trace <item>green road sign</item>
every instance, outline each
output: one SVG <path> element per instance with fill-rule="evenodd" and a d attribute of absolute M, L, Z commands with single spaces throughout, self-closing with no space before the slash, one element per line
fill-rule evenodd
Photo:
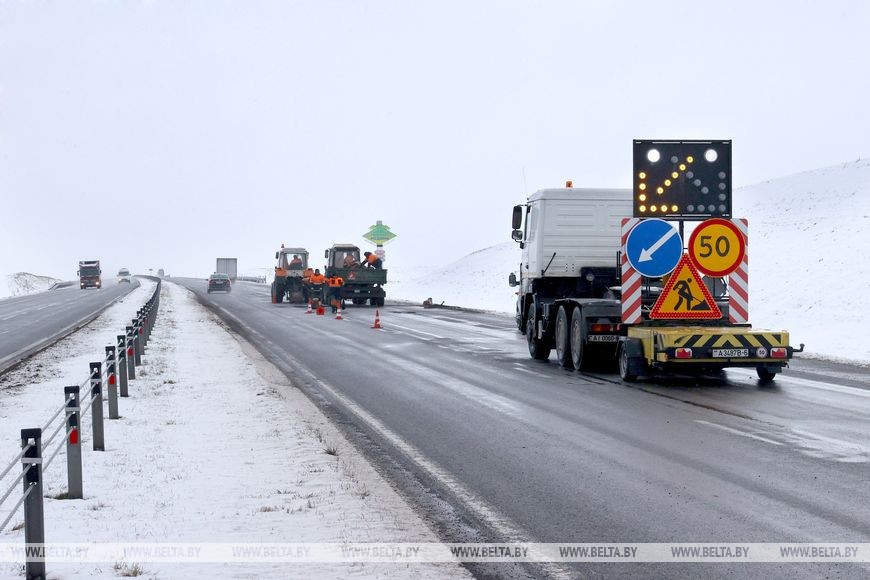
<path fill-rule="evenodd" d="M 390 231 L 390 228 L 382 223 L 382 221 L 378 220 L 375 225 L 371 226 L 368 232 L 363 235 L 362 237 L 374 244 L 378 246 L 382 245 L 396 237 L 396 234 Z"/>

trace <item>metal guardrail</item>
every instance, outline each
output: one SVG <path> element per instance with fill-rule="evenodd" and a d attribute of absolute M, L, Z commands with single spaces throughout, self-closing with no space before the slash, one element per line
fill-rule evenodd
<path fill-rule="evenodd" d="M 65 451 L 67 460 L 67 499 L 83 499 L 83 486 L 81 432 L 89 411 L 94 451 L 105 451 L 105 439 L 103 403 L 108 403 L 109 420 L 120 419 L 118 408 L 118 389 L 121 397 L 129 397 L 129 380 L 135 380 L 135 369 L 142 364 L 142 356 L 156 321 L 160 297 L 161 283 L 159 279 L 148 277 L 157 282 L 155 291 L 122 334 L 118 335 L 116 344 L 105 347 L 105 359 L 90 363 L 88 376 L 81 384 L 65 387 L 63 403 L 42 427 L 21 429 L 21 450 L 0 473 L 0 482 L 20 462 L 22 470 L 9 488 L 0 495 L 0 508 L 23 481 L 23 491 L 6 516 L 0 522 L 1 533 L 23 505 L 24 509 L 24 542 L 28 547 L 25 566 L 27 579 L 44 579 L 46 575 L 44 553 L 43 475 L 61 451 Z M 65 433 L 62 442 L 50 449 L 63 429 Z M 48 432 L 56 422 L 58 423 L 51 434 L 43 440 L 43 433 Z M 104 384 L 108 390 L 108 397 L 103 396 Z M 85 398 L 82 402 L 82 391 L 85 387 Z M 57 421 L 63 413 L 63 420 Z"/>

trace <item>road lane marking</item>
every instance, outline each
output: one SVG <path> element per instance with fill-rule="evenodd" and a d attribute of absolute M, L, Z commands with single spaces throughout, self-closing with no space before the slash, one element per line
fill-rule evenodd
<path fill-rule="evenodd" d="M 517 371 L 533 375 L 541 378 L 548 379 L 551 378 L 547 375 L 526 369 L 520 366 L 516 365 L 513 368 Z"/>
<path fill-rule="evenodd" d="M 783 443 L 736 429 L 719 424 L 702 420 L 694 420 L 694 422 L 705 425 L 728 432 L 733 434 L 752 439 L 779 446 L 783 446 Z"/>
<path fill-rule="evenodd" d="M 780 375 L 779 381 L 818 389 L 833 392 L 849 395 L 870 398 L 870 390 L 818 381 L 785 375 Z M 742 371 L 735 369 L 728 369 L 729 374 L 732 373 L 740 375 L 746 378 L 754 379 L 757 376 L 753 373 Z"/>
<path fill-rule="evenodd" d="M 272 357 L 288 361 L 297 373 L 304 375 L 304 379 L 316 385 L 344 406 L 347 410 L 397 449 L 419 468 L 455 495 L 466 509 L 483 521 L 499 535 L 511 541 L 526 541 L 532 536 L 509 518 L 501 513 L 487 501 L 465 486 L 437 463 L 428 459 L 421 451 L 408 442 L 329 383 L 319 378 L 297 359 L 257 331 L 241 319 L 219 305 L 212 303 L 215 308 L 256 337 L 260 337 L 262 345 L 270 347 Z M 568 569 L 557 563 L 538 563 L 553 578 L 572 578 L 573 574 Z"/>

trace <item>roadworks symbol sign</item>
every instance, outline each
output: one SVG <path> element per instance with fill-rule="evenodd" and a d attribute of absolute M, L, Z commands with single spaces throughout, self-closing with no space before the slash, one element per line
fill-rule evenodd
<path fill-rule="evenodd" d="M 650 319 L 716 319 L 721 318 L 722 314 L 704 283 L 698 271 L 692 264 L 688 256 L 684 254 L 669 278 L 660 296 L 649 315 Z"/>

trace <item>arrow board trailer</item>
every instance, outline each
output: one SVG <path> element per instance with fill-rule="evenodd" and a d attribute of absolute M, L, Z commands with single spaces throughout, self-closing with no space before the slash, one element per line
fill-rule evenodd
<path fill-rule="evenodd" d="M 635 154 L 644 154 L 644 162 L 635 162 L 637 177 L 634 190 L 572 188 L 570 181 L 565 188 L 540 190 L 529 197 L 526 203 L 513 207 L 512 238 L 523 250 L 518 274 L 510 273 L 509 284 L 517 288 L 516 326 L 526 337 L 531 357 L 545 361 L 555 349 L 558 361 L 564 368 L 617 367 L 623 380 L 629 381 L 661 371 L 701 373 L 731 367 L 755 367 L 762 382 L 771 381 L 799 349 L 790 347 L 788 333 L 752 329 L 748 322 L 747 226 L 745 220 L 730 220 L 730 142 L 635 142 Z M 691 242 L 693 249 L 686 255 L 681 234 L 684 221 L 712 220 Z M 665 198 L 678 177 L 684 180 L 674 197 L 653 210 L 649 199 L 661 186 Z M 712 193 L 715 179 L 717 205 L 700 203 Z M 667 222 L 680 221 L 679 231 Z M 703 271 L 721 275 L 701 277 Z M 638 232 L 628 244 L 633 227 Z M 724 160 L 726 169 L 714 165 Z M 652 218 L 657 213 L 668 221 Z"/>

